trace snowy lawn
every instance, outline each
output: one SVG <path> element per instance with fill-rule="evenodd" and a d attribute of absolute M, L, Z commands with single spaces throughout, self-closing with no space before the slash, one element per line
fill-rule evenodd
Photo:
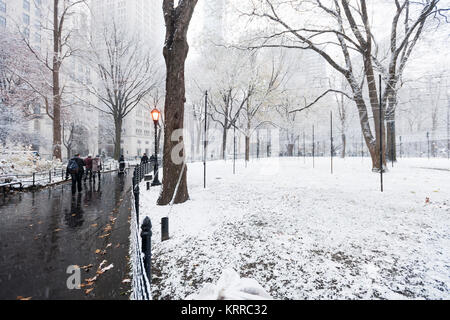
<path fill-rule="evenodd" d="M 233 175 L 233 161 L 208 162 L 207 189 L 203 189 L 203 163 L 188 164 L 188 182 L 191 201 L 181 205 L 174 205 L 169 215 L 171 239 L 161 243 L 160 220 L 169 213 L 169 207 L 159 207 L 155 205 L 159 189 L 145 190 L 144 182 L 141 188 L 141 222 L 147 214 L 153 222 L 153 239 L 152 290 L 154 299 L 183 299 L 198 292 L 206 283 L 217 283 L 224 269 L 232 268 L 242 277 L 255 279 L 274 299 L 450 299 L 450 161 L 443 159 L 403 159 L 385 174 L 385 193 L 380 193 L 379 174 L 371 173 L 370 159 L 335 159 L 334 175 L 330 175 L 330 159 L 316 159 L 316 167 L 312 170 L 312 159 L 295 158 L 252 160 L 246 169 L 242 160 L 237 165 L 237 174 Z"/>

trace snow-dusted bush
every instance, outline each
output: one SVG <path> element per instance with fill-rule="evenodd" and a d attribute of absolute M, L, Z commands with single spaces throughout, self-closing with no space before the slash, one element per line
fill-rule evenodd
<path fill-rule="evenodd" d="M 5 179 L 5 175 L 29 175 L 35 172 L 47 171 L 62 165 L 61 161 L 55 159 L 53 161 L 41 159 L 37 153 L 33 151 L 31 146 L 29 146 L 18 144 L 7 143 L 6 145 L 0 145 L 0 173 Z M 14 176 L 10 178 L 14 180 Z"/>

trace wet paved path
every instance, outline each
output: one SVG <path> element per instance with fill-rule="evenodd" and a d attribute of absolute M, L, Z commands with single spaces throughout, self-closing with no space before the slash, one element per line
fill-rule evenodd
<path fill-rule="evenodd" d="M 120 177 L 115 172 L 104 174 L 100 183 L 85 183 L 82 193 L 72 196 L 70 183 L 34 192 L 17 194 L 5 197 L 0 196 L 0 299 L 17 299 L 18 296 L 35 299 L 128 299 L 130 287 L 129 283 L 121 283 L 125 278 L 129 278 L 129 270 L 128 266 L 130 197 L 131 179 L 130 175 Z M 71 290 L 67 288 L 67 279 L 72 275 L 67 273 L 67 268 L 71 265 L 84 266 L 93 265 L 89 270 L 81 269 L 81 282 L 85 283 L 86 279 L 94 277 L 102 260 L 107 260 L 103 267 L 113 264 L 113 268 L 98 276 L 93 285 Z"/>

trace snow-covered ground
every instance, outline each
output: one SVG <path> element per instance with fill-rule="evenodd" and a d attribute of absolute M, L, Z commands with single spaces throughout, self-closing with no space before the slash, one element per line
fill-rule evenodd
<path fill-rule="evenodd" d="M 312 159 L 295 158 L 251 160 L 247 168 L 241 160 L 233 176 L 233 161 L 217 161 L 207 163 L 207 190 L 203 189 L 203 163 L 188 164 L 188 182 L 191 201 L 173 207 L 169 215 L 170 240 L 161 243 L 160 220 L 169 213 L 169 207 L 155 206 L 159 188 L 148 190 L 141 186 L 141 222 L 148 214 L 153 224 L 152 250 L 153 254 L 152 294 L 154 299 L 183 299 L 198 292 L 208 283 L 217 283 L 224 270 L 233 269 L 242 277 L 254 279 L 275 299 L 404 299 L 414 298 L 450 299 L 450 161 L 443 159 L 402 159 L 384 176 L 385 192 L 380 193 L 379 174 L 372 173 L 370 159 L 334 159 L 334 175 L 330 174 L 330 160 L 325 158 L 316 159 L 312 170 Z"/>

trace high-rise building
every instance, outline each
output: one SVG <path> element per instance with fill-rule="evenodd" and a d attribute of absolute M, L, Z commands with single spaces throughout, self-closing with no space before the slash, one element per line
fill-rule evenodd
<path fill-rule="evenodd" d="M 92 6 L 92 18 L 95 23 L 97 30 L 93 30 L 95 39 L 95 32 L 100 32 L 102 28 L 110 26 L 114 23 L 131 36 L 135 36 L 144 45 L 148 45 L 155 54 L 161 53 L 161 60 L 162 56 L 164 25 L 162 9 L 162 0 L 95 0 Z M 134 108 L 132 112 L 125 117 L 122 127 L 121 152 L 126 158 L 141 156 L 144 153 L 151 154 L 154 149 L 154 126 L 151 120 L 150 112 L 155 106 L 142 102 Z M 100 142 L 100 148 L 102 153 L 112 155 L 113 151 L 113 137 Z M 104 121 L 109 121 L 105 115 L 101 115 Z M 105 136 L 105 134 L 100 133 L 100 136 Z"/>
<path fill-rule="evenodd" d="M 225 0 L 211 0 L 209 1 L 205 1 L 203 5 L 203 31 L 206 37 L 210 40 L 218 43 L 222 42 L 225 36 L 224 27 L 225 15 L 225 11 L 226 7 L 225 4 Z"/>
<path fill-rule="evenodd" d="M 80 137 L 81 145 L 76 146 L 71 150 L 83 153 L 96 153 L 98 149 L 98 112 L 91 106 L 95 100 L 86 90 L 82 90 L 80 84 L 92 81 L 90 69 L 78 58 L 71 56 L 65 58 L 61 67 L 60 76 L 61 87 L 65 88 L 63 95 L 63 108 L 69 108 L 73 116 L 71 117 L 77 119 L 77 125 L 85 135 Z M 0 0 L 0 28 L 5 28 L 10 31 L 18 33 L 27 40 L 36 53 L 41 56 L 42 60 L 52 55 L 53 35 L 51 31 L 52 19 L 53 1 L 47 0 Z M 35 114 L 29 122 L 23 124 L 25 130 L 35 137 L 33 146 L 43 157 L 52 158 L 53 125 L 52 121 L 47 115 L 43 103 L 37 103 L 33 109 Z M 74 7 L 70 15 L 66 16 L 64 30 L 71 30 L 71 48 L 83 46 L 82 42 L 90 32 L 90 19 L 89 8 L 83 4 Z M 66 156 L 67 149 L 63 147 L 63 157 Z M 43 63 L 37 59 L 35 63 Z"/>

